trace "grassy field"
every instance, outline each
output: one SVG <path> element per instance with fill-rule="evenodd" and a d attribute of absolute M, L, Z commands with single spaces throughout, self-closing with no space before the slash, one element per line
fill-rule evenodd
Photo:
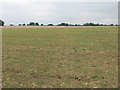
<path fill-rule="evenodd" d="M 3 83 L 3 87 L 8 88 L 12 87 L 15 88 L 109 88 L 118 87 L 118 32 L 117 27 L 49 27 L 51 28 L 45 27 L 10 27 L 4 27 L 2 33 L 3 31 Z"/>

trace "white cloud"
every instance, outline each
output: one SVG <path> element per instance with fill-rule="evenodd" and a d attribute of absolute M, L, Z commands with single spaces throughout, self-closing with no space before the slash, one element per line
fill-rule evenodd
<path fill-rule="evenodd" d="M 34 2 L 20 3 L 16 2 L 18 3 L 14 2 L 6 2 L 8 3 L 3 3 L 2 6 L 2 18 L 6 21 L 10 21 L 8 22 L 13 21 L 10 23 L 15 23 L 19 22 L 17 23 L 24 21 L 24 22 L 27 21 L 27 22 L 32 21 L 37 21 L 42 20 L 42 21 L 47 19 L 49 15 L 50 17 L 51 13 L 51 9 L 52 10 L 55 8 L 54 5 L 53 5 L 50 3 L 43 3 L 45 2 L 38 3 Z"/>

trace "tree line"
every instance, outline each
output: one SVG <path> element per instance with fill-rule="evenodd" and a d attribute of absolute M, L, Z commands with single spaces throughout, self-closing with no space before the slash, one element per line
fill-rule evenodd
<path fill-rule="evenodd" d="M 3 22 L 0 18 L 0 26 L 4 26 L 4 20 Z"/>
<path fill-rule="evenodd" d="M 82 24 L 73 24 L 65 23 L 61 23 L 56 25 L 52 24 L 44 25 L 45 24 L 40 24 L 37 22 L 31 22 L 28 24 L 18 24 L 18 26 L 119 26 L 116 24 L 112 24 L 106 25 L 108 24 L 101 24 L 97 23 L 97 24 L 91 22 L 89 23 L 85 23 L 81 25 Z M 13 24 L 10 24 L 10 26 L 13 26 Z"/>
<path fill-rule="evenodd" d="M 112 24 L 106 25 L 108 24 L 101 24 L 97 23 L 97 24 L 91 22 L 89 23 L 85 23 L 81 25 L 82 24 L 73 24 L 65 23 L 61 23 L 57 25 L 52 24 L 44 25 L 45 24 L 40 24 L 37 22 L 31 22 L 28 24 L 24 24 L 26 23 L 20 24 L 17 25 L 20 26 L 118 26 L 118 24 Z M 0 18 L 0 26 L 4 26 L 4 20 L 3 22 Z M 12 24 L 10 24 L 10 26 L 15 26 Z"/>

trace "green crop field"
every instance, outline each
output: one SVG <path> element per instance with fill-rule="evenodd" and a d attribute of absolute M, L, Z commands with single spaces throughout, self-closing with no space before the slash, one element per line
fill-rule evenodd
<path fill-rule="evenodd" d="M 17 88 L 111 88 L 118 87 L 118 27 L 114 26 L 102 26 L 100 27 L 3 27 L 2 33 L 3 35 L 2 43 L 3 51 L 2 59 L 3 71 L 3 87 L 6 88 L 12 88 L 10 87 Z"/>

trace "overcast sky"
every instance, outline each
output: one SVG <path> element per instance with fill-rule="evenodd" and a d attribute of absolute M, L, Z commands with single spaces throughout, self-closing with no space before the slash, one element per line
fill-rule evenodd
<path fill-rule="evenodd" d="M 17 25 L 20 23 L 24 23 L 26 24 L 32 21 L 37 22 L 38 22 L 41 24 L 50 24 L 48 23 L 58 24 L 62 22 L 65 22 L 75 24 L 82 24 L 88 22 L 100 23 L 107 24 L 112 24 L 110 23 L 117 24 L 118 22 L 118 1 L 116 0 L 84 0 L 84 3 L 83 0 L 0 0 L 0 18 L 5 21 L 5 25 L 8 25 L 12 23 L 12 24 Z"/>

